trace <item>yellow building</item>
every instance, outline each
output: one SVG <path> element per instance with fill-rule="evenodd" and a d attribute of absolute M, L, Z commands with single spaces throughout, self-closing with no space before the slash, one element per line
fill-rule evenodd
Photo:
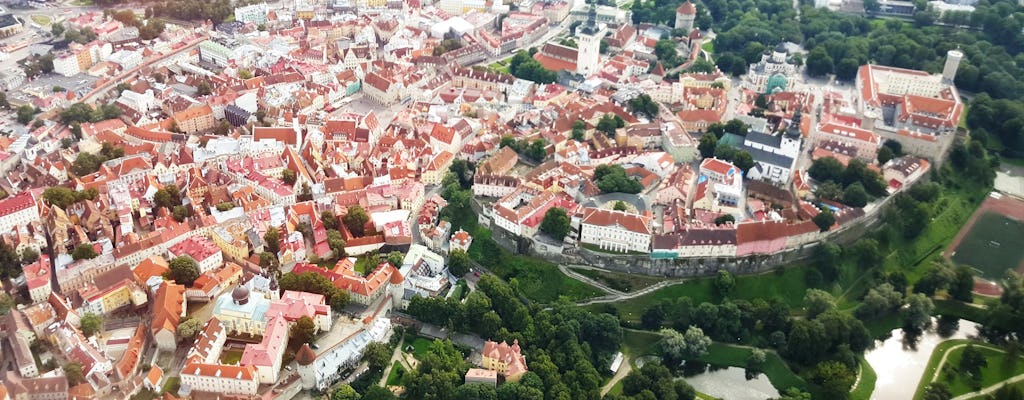
<path fill-rule="evenodd" d="M 482 367 L 499 373 L 505 375 L 507 381 L 517 381 L 527 370 L 525 358 L 521 353 L 521 350 L 516 339 L 511 346 L 504 342 L 499 343 L 491 341 L 486 341 L 482 353 Z"/>
<path fill-rule="evenodd" d="M 212 242 L 222 251 L 225 258 L 237 260 L 243 260 L 248 258 L 249 254 L 249 247 L 245 239 L 245 226 L 239 223 L 235 223 L 225 226 L 215 227 L 212 231 Z"/>

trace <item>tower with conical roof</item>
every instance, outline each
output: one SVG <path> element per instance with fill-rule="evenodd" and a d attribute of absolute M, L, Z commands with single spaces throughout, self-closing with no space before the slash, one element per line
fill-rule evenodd
<path fill-rule="evenodd" d="M 315 388 L 316 383 L 316 369 L 315 365 L 316 355 L 315 353 L 308 344 L 304 344 L 296 354 L 295 360 L 298 366 L 297 370 L 303 388 L 307 390 Z"/>
<path fill-rule="evenodd" d="M 695 5 L 690 1 L 688 0 L 676 9 L 676 17 L 674 27 L 676 29 L 680 29 L 684 31 L 688 34 L 693 30 L 694 23 L 697 10 Z"/>
<path fill-rule="evenodd" d="M 604 36 L 605 30 L 597 24 L 597 15 L 596 4 L 592 2 L 588 13 L 588 18 L 586 22 L 578 28 L 577 35 L 578 54 L 577 59 L 577 73 L 588 76 L 596 72 L 598 69 L 600 61 L 600 43 Z"/>

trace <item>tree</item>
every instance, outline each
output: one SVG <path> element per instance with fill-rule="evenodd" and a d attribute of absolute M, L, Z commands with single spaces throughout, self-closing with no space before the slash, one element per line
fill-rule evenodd
<path fill-rule="evenodd" d="M 384 370 L 389 363 L 392 355 L 392 350 L 386 343 L 380 342 L 370 342 L 364 349 L 362 357 L 362 361 L 365 361 L 372 370 Z"/>
<path fill-rule="evenodd" d="M 449 270 L 451 274 L 457 277 L 461 277 L 468 273 L 470 269 L 470 260 L 468 254 L 464 251 L 460 249 L 454 249 L 449 255 Z"/>
<path fill-rule="evenodd" d="M 35 107 L 26 104 L 26 105 L 19 106 L 16 112 L 17 116 L 17 121 L 23 125 L 27 125 L 31 122 L 34 117 L 36 113 Z"/>
<path fill-rule="evenodd" d="M 980 378 L 981 370 L 983 367 L 987 366 L 987 362 L 983 353 L 974 345 L 970 344 L 963 350 L 959 366 L 959 370 L 971 375 L 971 377 L 976 379 Z"/>
<path fill-rule="evenodd" d="M 167 185 L 162 188 L 157 190 L 154 195 L 154 203 L 159 207 L 164 207 L 169 209 L 182 204 L 180 192 L 176 185 Z"/>
<path fill-rule="evenodd" d="M 745 176 L 749 170 L 755 166 L 755 163 L 753 159 L 751 154 L 746 151 L 737 151 L 731 159 L 735 166 L 740 169 Z"/>
<path fill-rule="evenodd" d="M 567 236 L 571 228 L 571 221 L 565 209 L 558 207 L 552 207 L 547 210 L 539 228 L 543 232 L 548 235 L 557 240 L 562 240 Z"/>
<path fill-rule="evenodd" d="M 327 230 L 327 241 L 329 246 L 332 251 L 333 258 L 339 259 L 347 255 L 345 248 L 346 244 L 338 230 Z"/>
<path fill-rule="evenodd" d="M 825 312 L 835 308 L 835 301 L 832 295 L 825 291 L 811 288 L 806 291 L 804 298 L 804 304 L 806 305 L 807 313 L 806 317 L 812 319 Z"/>
<path fill-rule="evenodd" d="M 259 256 L 260 260 L 260 266 L 269 270 L 274 271 L 278 270 L 280 266 L 280 261 L 275 253 L 266 252 L 262 252 Z"/>
<path fill-rule="evenodd" d="M 290 169 L 284 169 L 282 172 L 282 180 L 285 184 L 290 185 L 294 185 L 296 181 L 296 172 Z"/>
<path fill-rule="evenodd" d="M 857 240 L 849 251 L 856 257 L 858 267 L 861 269 L 868 269 L 882 262 L 883 255 L 879 248 L 878 240 L 863 238 Z"/>
<path fill-rule="evenodd" d="M 954 299 L 968 303 L 972 302 L 973 298 L 974 278 L 972 268 L 961 266 L 955 269 L 955 276 L 949 285 L 948 294 Z"/>
<path fill-rule="evenodd" d="M 926 386 L 925 391 L 922 397 L 923 400 L 951 400 L 953 396 L 951 391 L 946 383 L 941 381 L 936 381 Z"/>
<path fill-rule="evenodd" d="M 613 210 L 616 211 L 627 211 L 628 209 L 627 205 L 625 202 L 621 201 L 616 201 L 613 206 Z"/>
<path fill-rule="evenodd" d="M 268 228 L 263 237 L 264 245 L 264 249 L 268 252 L 275 255 L 279 253 L 280 249 L 280 243 L 279 230 L 275 227 L 268 227 Z"/>
<path fill-rule="evenodd" d="M 604 133 L 609 136 L 614 135 L 615 131 L 620 127 L 618 124 L 616 119 L 617 115 L 609 113 L 605 113 L 599 120 L 595 130 L 597 130 Z"/>
<path fill-rule="evenodd" d="M 347 384 L 342 384 L 334 390 L 330 396 L 329 400 L 360 400 L 361 397 L 359 393 L 351 386 Z"/>
<path fill-rule="evenodd" d="M 314 321 L 309 317 L 304 315 L 297 320 L 290 330 L 290 339 L 298 343 L 312 343 L 312 339 L 315 337 L 316 331 L 316 327 Z"/>
<path fill-rule="evenodd" d="M 639 181 L 628 176 L 624 168 L 621 165 L 616 164 L 612 165 L 600 165 L 595 168 L 594 173 L 594 180 L 597 186 L 602 192 L 607 193 L 619 192 L 635 194 L 640 192 L 643 188 Z"/>
<path fill-rule="evenodd" d="M 889 161 L 896 157 L 892 150 L 888 147 L 883 146 L 878 150 L 877 155 L 877 160 L 879 165 L 883 165 Z"/>
<path fill-rule="evenodd" d="M 933 301 L 922 293 L 916 293 L 907 296 L 906 301 L 907 305 L 901 309 L 901 314 L 903 321 L 903 325 L 905 329 L 910 329 L 919 332 L 931 324 L 931 319 L 930 315 L 934 308 Z"/>
<path fill-rule="evenodd" d="M 31 247 L 27 247 L 26 249 L 22 251 L 21 260 L 23 264 L 30 264 L 36 262 L 39 258 L 39 252 L 35 249 Z"/>
<path fill-rule="evenodd" d="M 195 260 L 188 256 L 178 256 L 170 261 L 168 271 L 164 273 L 164 278 L 175 281 L 178 284 L 190 287 L 193 283 L 200 275 L 200 270 Z"/>
<path fill-rule="evenodd" d="M 385 388 L 378 386 L 370 386 L 367 390 L 362 396 L 361 400 L 395 400 L 396 398 L 393 393 L 389 390 Z"/>
<path fill-rule="evenodd" d="M 711 344 L 711 338 L 705 335 L 701 328 L 694 326 L 690 326 L 684 334 L 672 329 L 663 329 L 659 332 L 663 338 L 661 342 L 662 349 L 666 356 L 675 362 L 688 359 L 706 354 L 708 348 Z"/>
<path fill-rule="evenodd" d="M 830 181 L 841 182 L 845 168 L 840 161 L 832 157 L 824 157 L 813 161 L 812 165 L 808 170 L 808 174 L 814 179 L 820 182 Z"/>
<path fill-rule="evenodd" d="M 240 69 L 238 72 L 238 77 L 241 79 L 249 79 L 253 77 L 252 72 L 246 69 Z"/>
<path fill-rule="evenodd" d="M 812 218 L 813 222 L 818 226 L 821 232 L 825 232 L 829 230 L 831 226 L 835 224 L 835 219 L 834 215 L 830 209 L 824 208 L 820 213 Z"/>
<path fill-rule="evenodd" d="M 884 283 L 869 290 L 862 301 L 862 305 L 857 309 L 856 314 L 861 318 L 873 318 L 890 313 L 902 305 L 903 295 L 894 289 L 893 285 L 888 283 Z"/>
<path fill-rule="evenodd" d="M 860 182 L 856 182 L 848 186 L 847 186 L 843 193 L 843 203 L 848 206 L 853 207 L 864 207 L 867 203 L 868 199 L 868 195 L 863 186 Z"/>
<path fill-rule="evenodd" d="M 826 181 L 818 186 L 814 193 L 817 198 L 836 201 L 840 200 L 843 193 L 843 189 L 838 183 L 831 181 Z"/>
<path fill-rule="evenodd" d="M 571 136 L 573 140 L 579 141 L 583 141 L 585 137 L 586 124 L 582 120 L 578 120 L 573 123 Z"/>
<path fill-rule="evenodd" d="M 103 323 L 102 317 L 93 313 L 85 313 L 80 319 L 80 330 L 84 336 L 89 337 L 97 333 L 102 329 Z"/>
<path fill-rule="evenodd" d="M 724 269 L 719 269 L 716 274 L 714 285 L 717 293 L 721 296 L 727 296 L 731 290 L 735 287 L 736 283 L 735 277 L 728 271 Z"/>
<path fill-rule="evenodd" d="M 342 218 L 342 222 L 353 236 L 358 237 L 364 236 L 365 232 L 365 224 L 369 221 L 369 217 L 361 206 L 356 205 L 348 208 L 347 214 Z"/>
<path fill-rule="evenodd" d="M 828 55 L 823 46 L 819 46 L 810 51 L 806 60 L 806 66 L 807 72 L 810 76 L 819 77 L 823 76 L 832 72 L 834 68 L 832 57 Z"/>
<path fill-rule="evenodd" d="M 707 158 L 712 157 L 715 153 L 717 146 L 718 139 L 716 135 L 707 133 L 701 137 L 698 147 L 700 153 L 702 158 Z"/>
<path fill-rule="evenodd" d="M 849 397 L 849 391 L 856 379 L 857 374 L 852 371 L 845 364 L 835 361 L 826 361 L 817 365 L 812 372 L 812 376 L 811 381 L 821 387 L 825 398 L 836 399 L 845 399 Z"/>
<path fill-rule="evenodd" d="M 733 223 L 735 222 L 735 218 L 733 215 L 729 214 L 725 214 L 718 217 L 713 222 L 717 225 L 721 225 L 729 223 Z"/>
<path fill-rule="evenodd" d="M 178 324 L 177 329 L 177 334 L 182 338 L 188 340 L 193 339 L 199 332 L 202 328 L 203 322 L 197 319 L 192 318 L 188 318 Z"/>
<path fill-rule="evenodd" d="M 191 209 L 182 205 L 177 205 L 172 208 L 172 215 L 174 219 L 178 222 L 184 222 L 191 214 Z"/>
<path fill-rule="evenodd" d="M 754 372 L 760 372 L 767 358 L 767 353 L 762 349 L 756 348 L 751 350 L 751 352 L 746 361 L 746 370 Z"/>
<path fill-rule="evenodd" d="M 72 362 L 63 366 L 62 368 L 68 382 L 68 386 L 74 386 L 85 382 L 83 371 L 83 365 L 78 362 Z"/>
<path fill-rule="evenodd" d="M 212 93 L 212 87 L 208 81 L 204 80 L 198 83 L 196 87 L 197 92 L 195 93 L 199 96 L 203 96 L 208 95 Z"/>
<path fill-rule="evenodd" d="M 82 243 L 75 247 L 72 252 L 72 256 L 74 260 L 78 260 L 91 259 L 96 258 L 98 255 L 95 250 L 95 249 L 91 243 Z"/>
<path fill-rule="evenodd" d="M 678 57 L 678 53 L 675 42 L 670 39 L 662 39 L 655 43 L 654 53 L 658 60 L 662 61 L 664 64 L 673 66 L 678 65 L 677 59 Z"/>
<path fill-rule="evenodd" d="M 404 256 L 401 252 L 397 251 L 393 251 L 388 254 L 387 258 L 389 263 L 396 267 L 401 267 L 404 262 Z"/>

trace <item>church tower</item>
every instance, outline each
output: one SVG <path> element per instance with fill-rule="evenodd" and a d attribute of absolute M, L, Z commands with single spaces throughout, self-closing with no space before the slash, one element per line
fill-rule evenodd
<path fill-rule="evenodd" d="M 577 37 L 578 50 L 577 65 L 577 72 L 585 76 L 589 76 L 598 70 L 600 61 L 600 43 L 604 36 L 605 30 L 597 24 L 596 20 L 597 12 L 595 3 L 591 3 L 587 22 L 578 28 Z"/>
<path fill-rule="evenodd" d="M 798 158 L 801 144 L 802 134 L 800 126 L 802 121 L 802 113 L 799 105 L 798 104 L 793 116 L 782 137 L 780 145 L 783 154 L 793 158 Z"/>

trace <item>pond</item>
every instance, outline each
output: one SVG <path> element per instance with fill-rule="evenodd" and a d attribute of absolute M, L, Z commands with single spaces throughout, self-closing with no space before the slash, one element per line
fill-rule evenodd
<path fill-rule="evenodd" d="M 751 379 L 747 379 L 745 369 L 736 367 L 723 367 L 708 366 L 702 363 L 693 363 L 694 365 L 684 366 L 684 380 L 699 392 L 704 393 L 716 398 L 735 400 L 765 400 L 778 397 L 779 393 L 764 374 L 759 374 Z"/>
<path fill-rule="evenodd" d="M 943 341 L 951 339 L 961 339 L 977 335 L 978 324 L 967 320 L 944 319 L 940 324 L 933 318 L 933 327 L 915 338 L 906 338 L 902 329 L 894 329 L 889 338 L 883 341 L 876 341 L 875 348 L 866 352 L 865 358 L 877 374 L 877 379 L 871 399 L 912 399 L 934 348 Z"/>

